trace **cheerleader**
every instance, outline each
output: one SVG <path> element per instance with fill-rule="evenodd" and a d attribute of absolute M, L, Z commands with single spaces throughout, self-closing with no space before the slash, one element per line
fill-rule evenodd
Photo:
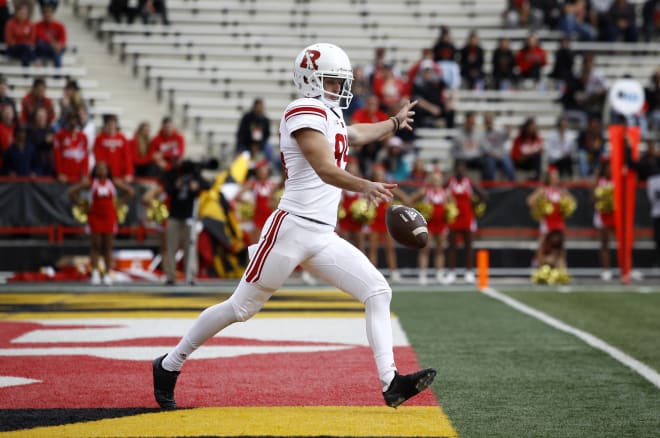
<path fill-rule="evenodd" d="M 116 211 L 117 187 L 126 194 L 118 202 L 124 204 L 134 195 L 134 189 L 119 179 L 113 181 L 107 164 L 103 161 L 98 161 L 92 171 L 91 180 L 86 178 L 80 183 L 73 186 L 67 191 L 73 202 L 77 202 L 78 194 L 83 190 L 89 190 L 89 205 L 87 230 L 90 236 L 91 283 L 95 285 L 102 283 L 99 268 L 99 258 L 103 257 L 105 265 L 103 280 L 104 285 L 109 285 L 113 282 L 109 274 L 112 267 L 112 252 L 114 235 L 117 231 L 117 216 Z"/>
<path fill-rule="evenodd" d="M 254 202 L 254 214 L 252 220 L 253 227 L 251 231 L 251 242 L 254 243 L 258 241 L 263 226 L 273 210 L 273 200 L 274 194 L 279 187 L 277 183 L 270 179 L 270 169 L 268 161 L 262 160 L 255 165 L 255 177 L 247 181 L 235 198 L 239 201 L 244 201 L 243 196 L 247 191 L 252 191 Z"/>
<path fill-rule="evenodd" d="M 448 225 L 449 230 L 448 241 L 449 245 L 447 258 L 449 271 L 442 280 L 442 284 L 450 284 L 456 281 L 455 269 L 456 265 L 457 239 L 460 234 L 463 240 L 465 261 L 465 270 L 464 279 L 466 283 L 473 284 L 476 280 L 473 270 L 473 249 L 472 245 L 473 235 L 477 228 L 476 218 L 473 209 L 473 194 L 483 201 L 486 197 L 485 192 L 475 185 L 466 174 L 465 162 L 457 159 L 454 166 L 454 174 L 447 183 L 447 193 L 455 200 L 458 211 L 458 215 L 452 223 Z"/>
<path fill-rule="evenodd" d="M 594 220 L 594 226 L 599 230 L 600 244 L 600 260 L 603 270 L 601 273 L 601 279 L 609 282 L 612 278 L 609 249 L 609 244 L 610 236 L 614 236 L 615 231 L 613 205 L 612 199 L 613 183 L 611 178 L 609 161 L 602 161 L 596 178 L 592 187 L 592 199 L 595 205 Z"/>
<path fill-rule="evenodd" d="M 555 269 L 566 270 L 565 235 L 565 218 L 564 214 L 561 210 L 560 201 L 565 197 L 575 204 L 575 199 L 567 190 L 560 188 L 560 178 L 558 170 L 554 166 L 550 166 L 546 175 L 545 181 L 543 186 L 536 189 L 527 199 L 528 206 L 533 210 L 542 197 L 551 206 L 546 214 L 540 220 L 540 230 L 539 243 L 535 258 L 537 266 L 548 265 Z"/>
<path fill-rule="evenodd" d="M 421 200 L 431 206 L 431 214 L 427 221 L 430 244 L 420 250 L 418 255 L 419 277 L 419 285 L 427 285 L 427 270 L 429 262 L 430 247 L 434 241 L 435 245 L 435 255 L 434 260 L 436 272 L 436 281 L 441 282 L 443 278 L 445 237 L 447 233 L 448 227 L 445 215 L 445 206 L 448 201 L 448 194 L 443 185 L 443 175 L 439 169 L 428 174 L 426 178 L 426 185 L 408 196 L 407 205 L 413 206 L 416 201 Z"/>
<path fill-rule="evenodd" d="M 350 242 L 359 249 L 364 252 L 365 244 L 365 235 L 363 231 L 364 224 L 356 219 L 351 212 L 351 206 L 357 201 L 362 198 L 362 194 L 355 192 L 345 191 L 342 191 L 341 209 L 343 213 L 338 221 L 338 233 L 341 237 Z M 351 157 L 346 167 L 346 171 L 356 176 L 360 177 L 359 163 L 355 157 Z"/>
<path fill-rule="evenodd" d="M 393 239 L 392 239 L 387 230 L 385 216 L 386 218 L 386 211 L 390 204 L 386 202 L 380 202 L 376 208 L 376 212 L 374 220 L 369 224 L 368 229 L 369 233 L 368 237 L 369 245 L 368 255 L 370 260 L 374 266 L 378 266 L 378 250 L 382 242 L 385 252 L 387 265 L 390 271 L 390 282 L 401 282 L 401 277 L 397 267 L 397 262 Z M 376 182 L 386 182 L 386 172 L 384 166 L 379 163 L 372 166 L 372 180 Z M 392 191 L 395 195 L 400 196 L 400 191 L 393 189 Z"/>

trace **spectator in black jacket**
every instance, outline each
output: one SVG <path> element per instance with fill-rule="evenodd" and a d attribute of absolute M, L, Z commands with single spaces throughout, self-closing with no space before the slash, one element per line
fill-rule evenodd
<path fill-rule="evenodd" d="M 479 39 L 476 31 L 472 30 L 470 33 L 466 45 L 460 50 L 460 64 L 461 76 L 465 79 L 469 89 L 483 89 L 484 85 L 484 73 L 483 69 L 484 63 L 484 51 L 479 44 Z"/>
<path fill-rule="evenodd" d="M 446 26 L 441 26 L 440 34 L 433 47 L 433 60 L 437 62 L 438 61 L 447 61 L 445 60 L 455 61 L 457 56 L 457 51 L 452 41 L 449 28 Z"/>
<path fill-rule="evenodd" d="M 570 40 L 566 34 L 560 39 L 560 47 L 555 51 L 553 69 L 549 75 L 553 79 L 555 79 L 558 83 L 565 84 L 571 81 L 574 75 L 573 71 L 574 63 L 574 54 L 570 46 Z"/>
<path fill-rule="evenodd" d="M 4 153 L 3 162 L 3 174 L 11 176 L 37 176 L 37 163 L 35 150 L 32 144 L 26 142 L 25 129 L 18 128 L 15 133 L 13 142 Z"/>
<path fill-rule="evenodd" d="M 254 157 L 260 153 L 264 155 L 268 161 L 272 161 L 272 148 L 269 141 L 270 133 L 270 119 L 265 115 L 264 108 L 264 103 L 261 98 L 257 98 L 253 102 L 251 110 L 244 114 L 240 122 L 237 133 L 237 152 L 244 151 L 250 151 Z"/>
<path fill-rule="evenodd" d="M 648 125 L 649 135 L 657 138 L 660 133 L 660 69 L 657 69 L 651 77 L 649 86 L 645 88 L 645 99 L 647 107 L 646 114 L 646 120 Z"/>
<path fill-rule="evenodd" d="M 502 90 L 507 90 L 513 88 L 517 81 L 517 76 L 515 72 L 516 64 L 515 59 L 515 55 L 510 47 L 510 40 L 505 37 L 499 39 L 497 48 L 493 51 L 492 58 L 492 65 L 491 72 L 493 85 L 495 89 Z"/>
<path fill-rule="evenodd" d="M 636 42 L 638 39 L 638 29 L 636 23 L 636 16 L 634 6 L 626 0 L 615 0 L 610 9 L 609 14 L 610 27 L 609 28 L 609 41 L 615 41 L 622 37 L 623 37 L 626 42 Z"/>

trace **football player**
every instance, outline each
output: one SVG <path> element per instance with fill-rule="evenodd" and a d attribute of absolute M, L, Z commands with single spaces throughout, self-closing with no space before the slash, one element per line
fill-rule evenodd
<path fill-rule="evenodd" d="M 355 147 L 381 139 L 402 129 L 411 130 L 416 102 L 407 102 L 396 115 L 377 123 L 346 125 L 342 112 L 350 103 L 353 74 L 350 60 L 343 50 L 333 44 L 317 43 L 302 50 L 296 58 L 293 68 L 293 80 L 302 97 L 291 102 L 286 109 L 280 123 L 280 149 L 285 182 L 284 191 L 278 206 L 265 223 L 258 243 L 248 248 L 251 259 L 239 284 L 230 298 L 203 311 L 191 328 L 174 349 L 153 361 L 154 395 L 160 407 L 170 409 L 176 408 L 174 389 L 183 362 L 202 344 L 230 324 L 248 319 L 258 312 L 298 265 L 318 277 L 353 296 L 365 304 L 367 337 L 374 356 L 386 405 L 395 407 L 427 388 L 437 373 L 431 368 L 405 375 L 399 374 L 394 361 L 390 311 L 391 289 L 386 280 L 361 251 L 335 233 L 338 207 L 342 190 L 362 193 L 369 203 L 391 202 L 396 184 L 371 181 L 352 175 L 344 170 L 347 162 L 349 145 Z"/>

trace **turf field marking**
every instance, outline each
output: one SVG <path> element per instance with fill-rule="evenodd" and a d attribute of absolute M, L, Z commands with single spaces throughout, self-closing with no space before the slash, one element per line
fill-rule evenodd
<path fill-rule="evenodd" d="M 507 305 L 523 313 L 533 317 L 556 329 L 572 335 L 580 339 L 592 347 L 604 352 L 639 374 L 660 389 L 660 374 L 650 367 L 600 339 L 589 333 L 569 325 L 545 313 L 524 304 L 514 299 L 491 288 L 486 288 L 482 292 L 486 295 Z"/>

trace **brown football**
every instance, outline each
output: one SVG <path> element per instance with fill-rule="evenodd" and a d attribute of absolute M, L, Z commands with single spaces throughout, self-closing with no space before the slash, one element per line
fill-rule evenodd
<path fill-rule="evenodd" d="M 413 208 L 402 205 L 391 205 L 386 212 L 386 224 L 389 233 L 395 241 L 405 246 L 413 248 L 421 248 L 425 247 L 428 241 L 428 230 L 426 221 L 420 212 Z"/>

